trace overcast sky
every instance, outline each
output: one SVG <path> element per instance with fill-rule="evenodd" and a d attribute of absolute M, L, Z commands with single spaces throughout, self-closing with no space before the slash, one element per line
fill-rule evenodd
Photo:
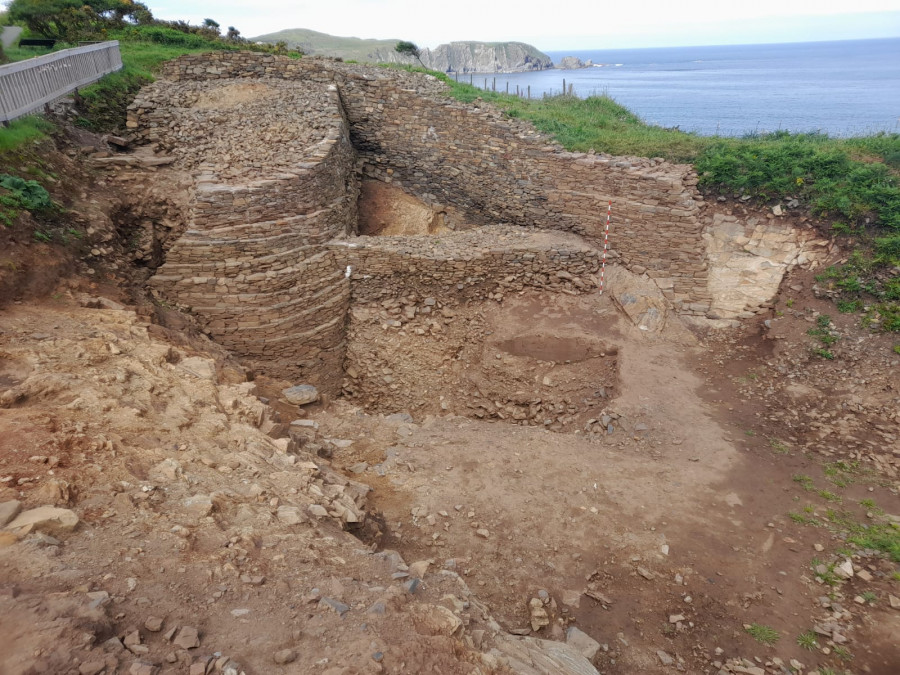
<path fill-rule="evenodd" d="M 429 48 L 452 40 L 525 41 L 543 50 L 586 49 L 849 39 L 900 36 L 900 0 L 654 0 L 571 0 L 534 2 L 526 0 L 282 0 L 144 0 L 160 18 L 181 18 L 197 23 L 210 16 L 224 26 L 235 25 L 246 38 L 288 28 L 305 28 L 341 36 L 407 39 Z"/>

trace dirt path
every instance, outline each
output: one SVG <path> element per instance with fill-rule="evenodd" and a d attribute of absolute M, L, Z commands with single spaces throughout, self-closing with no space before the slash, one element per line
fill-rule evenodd
<path fill-rule="evenodd" d="M 826 539 L 789 519 L 801 489 L 790 477 L 811 461 L 748 447 L 745 403 L 727 378 L 704 377 L 696 371 L 711 355 L 690 334 L 673 324 L 661 335 L 646 334 L 625 321 L 608 300 L 595 295 L 578 297 L 532 295 L 508 299 L 489 319 L 481 358 L 486 368 L 496 358 L 513 367 L 495 347 L 521 335 L 542 336 L 545 344 L 592 336 L 617 350 L 618 396 L 593 417 L 612 413 L 611 433 L 588 433 L 555 433 L 535 427 L 454 417 L 427 417 L 421 424 L 403 423 L 386 433 L 381 418 L 337 416 L 328 421 L 340 435 L 356 430 L 363 443 L 335 456 L 340 465 L 362 471 L 359 478 L 374 487 L 373 504 L 383 512 L 388 526 L 382 545 L 414 558 L 449 559 L 507 629 L 528 629 L 528 600 L 546 591 L 555 601 L 547 634 L 562 639 L 562 627 L 571 622 L 604 645 L 598 662 L 603 672 L 663 672 L 668 669 L 658 650 L 682 660 L 688 672 L 702 672 L 731 657 L 812 661 L 794 639 L 815 625 L 816 598 L 826 593 L 812 579 L 809 563 Z M 899 659 L 894 646 L 878 641 L 865 665 L 870 672 L 892 672 Z M 743 626 L 756 623 L 772 626 L 783 636 L 774 649 L 755 642 Z M 880 612 L 876 620 L 900 628 L 895 614 Z"/>

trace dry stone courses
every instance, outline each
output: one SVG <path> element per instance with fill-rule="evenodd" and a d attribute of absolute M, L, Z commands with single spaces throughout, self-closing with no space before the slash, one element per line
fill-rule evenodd
<path fill-rule="evenodd" d="M 128 125 L 138 139 L 177 159 L 177 168 L 193 172 L 192 222 L 170 250 L 152 285 L 160 295 L 195 312 L 216 340 L 259 367 L 312 383 L 326 393 L 339 392 L 346 315 L 352 298 L 380 298 L 410 287 L 458 295 L 488 294 L 497 285 L 585 290 L 594 288 L 608 201 L 614 201 L 614 260 L 631 271 L 651 279 L 678 313 L 699 317 L 711 316 L 710 270 L 696 176 L 689 167 L 652 159 L 566 152 L 526 123 L 509 118 L 485 103 L 464 104 L 448 98 L 445 85 L 435 77 L 316 58 L 299 59 L 240 52 L 182 56 L 166 65 L 163 79 L 143 90 L 129 110 Z M 425 209 L 448 214 L 448 232 L 432 237 L 357 237 L 360 178 L 388 183 L 421 201 Z M 579 235 L 562 246 L 539 242 L 539 231 Z M 497 240 L 499 226 L 514 242 Z"/>

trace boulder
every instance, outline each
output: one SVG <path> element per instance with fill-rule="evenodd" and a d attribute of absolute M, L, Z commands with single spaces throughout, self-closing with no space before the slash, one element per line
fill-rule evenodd
<path fill-rule="evenodd" d="M 4 527 L 18 515 L 21 509 L 21 503 L 17 500 L 13 500 L 1 503 L 0 504 L 0 527 Z"/>
<path fill-rule="evenodd" d="M 77 525 L 80 519 L 72 510 L 48 506 L 44 506 L 29 510 L 21 513 L 4 528 L 19 535 L 27 534 L 33 531 L 39 531 L 51 534 L 72 531 Z"/>
<path fill-rule="evenodd" d="M 592 660 L 601 647 L 600 643 L 595 640 L 585 633 L 577 628 L 573 626 L 567 629 L 566 634 L 566 644 L 571 646 L 584 656 L 587 660 Z"/>
<path fill-rule="evenodd" d="M 589 661 L 571 645 L 549 640 L 544 640 L 527 637 L 518 637 L 502 634 L 496 635 L 494 648 L 491 652 L 500 662 L 518 675 L 600 675 Z"/>
<path fill-rule="evenodd" d="M 667 303 L 659 288 L 653 280 L 640 277 L 618 266 L 607 267 L 607 288 L 614 302 L 632 322 L 638 328 L 649 333 L 658 333 L 665 327 L 667 316 Z"/>
<path fill-rule="evenodd" d="M 288 402 L 294 405 L 305 405 L 316 401 L 320 398 L 318 391 L 315 386 L 303 384 L 284 389 L 282 394 Z"/>

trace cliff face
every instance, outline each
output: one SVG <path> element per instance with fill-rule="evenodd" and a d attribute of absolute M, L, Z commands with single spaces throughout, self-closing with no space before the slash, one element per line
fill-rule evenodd
<path fill-rule="evenodd" d="M 551 58 L 530 45 L 518 42 L 491 43 L 477 42 L 453 42 L 439 46 L 433 50 L 422 49 L 422 62 L 430 69 L 442 71 L 489 73 L 494 72 L 516 72 L 554 68 Z"/>
<path fill-rule="evenodd" d="M 551 69 L 554 65 L 551 58 L 531 45 L 517 42 L 492 43 L 476 42 L 453 42 L 441 45 L 434 49 L 422 49 L 421 61 L 427 68 L 444 72 L 477 73 L 512 72 Z M 369 52 L 364 61 L 376 63 L 400 63 L 412 65 L 419 65 L 417 61 L 409 56 L 397 53 L 394 49 L 380 47 Z"/>
<path fill-rule="evenodd" d="M 436 70 L 469 73 L 514 72 L 549 69 L 554 67 L 550 57 L 533 46 L 519 42 L 496 42 L 490 43 L 469 41 L 444 44 L 432 50 L 423 48 L 421 60 L 426 67 Z M 398 40 L 376 40 L 334 36 L 305 29 L 288 29 L 251 39 L 255 41 L 273 44 L 284 40 L 291 48 L 299 48 L 309 55 L 329 56 L 369 63 L 399 63 L 411 65 L 419 65 L 418 61 L 407 55 L 399 54 L 394 50 Z"/>

